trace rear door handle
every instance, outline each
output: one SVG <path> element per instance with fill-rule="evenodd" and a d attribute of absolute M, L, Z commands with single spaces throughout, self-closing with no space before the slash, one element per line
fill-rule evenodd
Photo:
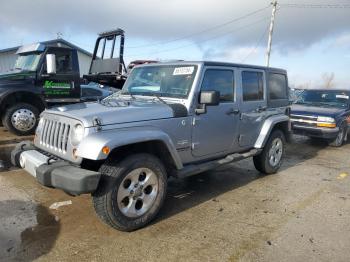
<path fill-rule="evenodd" d="M 240 113 L 240 110 L 231 108 L 231 109 L 226 112 L 227 115 L 230 115 L 235 114 L 236 115 Z"/>

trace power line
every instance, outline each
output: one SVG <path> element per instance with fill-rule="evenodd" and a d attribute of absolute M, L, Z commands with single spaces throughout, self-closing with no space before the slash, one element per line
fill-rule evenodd
<path fill-rule="evenodd" d="M 143 45 L 127 47 L 128 49 L 135 48 L 140 48 L 158 45 L 162 45 L 187 39 L 192 37 L 198 35 L 217 29 L 221 27 L 223 27 L 238 21 L 254 15 L 267 9 L 271 6 L 269 4 L 268 6 L 258 9 L 252 12 L 246 14 L 237 18 L 230 20 L 226 22 L 203 30 L 195 33 L 190 34 L 171 40 L 153 43 Z"/>
<path fill-rule="evenodd" d="M 298 4 L 288 3 L 284 3 L 282 4 L 278 4 L 282 7 L 293 8 L 312 9 L 348 9 L 350 8 L 350 4 Z"/>
<path fill-rule="evenodd" d="M 268 59 L 267 64 L 268 67 L 269 65 L 270 55 L 272 43 L 272 35 L 274 23 L 276 12 L 280 10 L 280 7 L 277 1 L 277 0 L 273 2 L 270 4 L 274 7 L 273 8 L 271 19 L 271 22 L 263 32 L 261 36 L 258 40 L 254 48 L 252 48 L 250 52 L 241 60 L 241 63 L 244 63 L 258 48 L 261 44 L 265 37 L 267 32 L 269 32 L 269 39 L 267 55 Z"/>
<path fill-rule="evenodd" d="M 241 63 L 244 63 L 258 48 L 259 47 L 266 36 L 267 32 L 269 31 L 270 25 L 268 25 L 264 31 L 263 32 L 263 33 L 258 40 L 256 44 L 246 56 L 242 59 L 241 58 Z"/>
<path fill-rule="evenodd" d="M 232 33 L 233 32 L 239 31 L 241 30 L 249 27 L 267 20 L 271 17 L 269 16 L 267 17 L 265 17 L 254 22 L 241 27 L 236 28 L 225 33 L 218 34 L 212 37 L 201 40 L 201 44 L 203 42 L 211 41 L 210 40 L 222 37 Z M 197 45 L 197 42 L 193 42 L 193 43 L 188 44 L 172 48 L 166 49 L 161 50 L 153 52 L 149 52 L 141 54 L 133 54 L 127 56 L 129 57 L 136 57 L 146 55 L 151 55 L 161 53 L 170 52 L 176 50 L 185 48 L 190 46 Z"/>

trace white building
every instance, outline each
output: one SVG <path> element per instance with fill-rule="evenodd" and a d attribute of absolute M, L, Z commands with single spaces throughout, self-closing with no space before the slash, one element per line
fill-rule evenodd
<path fill-rule="evenodd" d="M 60 46 L 73 48 L 77 50 L 78 51 L 78 55 L 80 71 L 80 75 L 83 76 L 84 74 L 88 74 L 89 69 L 92 57 L 91 53 L 67 41 L 63 39 L 57 39 L 53 40 L 47 41 L 40 43 L 47 45 L 56 45 Z M 18 45 L 17 47 L 9 48 L 1 50 L 0 51 L 0 73 L 3 73 L 8 71 L 14 68 L 15 62 L 17 58 L 17 57 L 16 53 L 19 47 Z"/>

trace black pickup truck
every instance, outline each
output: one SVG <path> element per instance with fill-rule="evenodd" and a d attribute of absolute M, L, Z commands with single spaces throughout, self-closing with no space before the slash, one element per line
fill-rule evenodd
<path fill-rule="evenodd" d="M 291 108 L 291 118 L 293 133 L 307 136 L 315 138 L 319 138 L 328 140 L 332 146 L 341 147 L 347 139 L 350 126 L 350 90 L 342 90 L 320 89 L 318 90 L 304 90 L 299 97 L 294 103 Z"/>
<path fill-rule="evenodd" d="M 24 135 L 33 134 L 38 122 L 40 112 L 48 107 L 68 103 L 75 103 L 81 101 L 81 85 L 83 81 L 80 76 L 78 57 L 76 49 L 54 45 L 46 45 L 38 43 L 19 48 L 17 52 L 18 56 L 14 69 L 8 73 L 0 74 L 0 117 L 2 125 L 11 132 L 17 135 Z M 114 87 L 120 89 L 124 83 L 126 78 L 126 71 L 123 59 L 124 43 L 124 31 L 121 29 L 101 33 L 97 38 L 95 48 L 88 75 L 84 75 L 85 82 L 93 82 Z M 115 48 L 117 36 L 120 44 L 119 48 Z"/>
<path fill-rule="evenodd" d="M 54 46 L 47 46 L 40 43 L 22 47 L 17 51 L 18 57 L 14 70 L 0 75 L 0 114 L 3 126 L 10 131 L 18 135 L 24 135 L 32 133 L 35 129 L 40 112 L 44 110 L 50 103 L 71 103 L 80 101 L 80 77 L 77 50 L 69 48 Z M 46 64 L 46 55 L 55 54 L 56 62 L 56 74 L 48 74 Z"/>

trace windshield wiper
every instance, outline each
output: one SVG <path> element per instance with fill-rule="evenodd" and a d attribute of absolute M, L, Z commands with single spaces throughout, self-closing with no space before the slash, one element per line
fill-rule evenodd
<path fill-rule="evenodd" d="M 128 92 L 125 92 L 123 93 L 119 93 L 119 95 L 129 95 L 134 101 L 136 98 L 132 93 Z"/>
<path fill-rule="evenodd" d="M 314 101 L 316 102 L 311 102 L 312 105 L 319 106 L 328 106 L 330 105 L 326 102 L 322 102 L 320 101 L 318 102 Z"/>
<path fill-rule="evenodd" d="M 14 68 L 14 70 L 18 70 L 28 72 L 35 72 L 35 70 L 27 69 L 23 68 L 19 68 L 18 67 Z"/>
<path fill-rule="evenodd" d="M 344 105 L 336 103 L 332 102 L 334 103 L 330 102 L 330 103 L 323 102 L 321 102 L 322 105 L 328 107 L 346 107 Z"/>
<path fill-rule="evenodd" d="M 166 105 L 167 105 L 167 101 L 166 103 L 160 96 L 160 94 L 154 94 L 156 93 L 150 95 L 156 97 L 159 101 Z"/>

